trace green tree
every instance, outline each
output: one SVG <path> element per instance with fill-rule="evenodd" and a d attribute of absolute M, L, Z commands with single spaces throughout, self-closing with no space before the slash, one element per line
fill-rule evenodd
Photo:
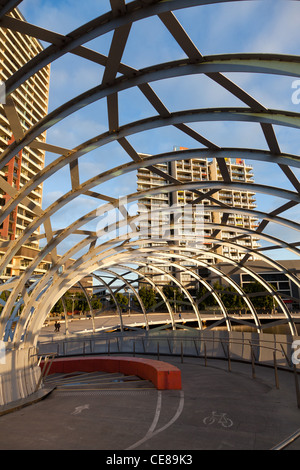
<path fill-rule="evenodd" d="M 156 298 L 155 293 L 153 289 L 149 287 L 144 286 L 139 289 L 139 295 L 144 305 L 146 310 L 148 310 L 152 308 L 155 304 L 156 302 Z M 135 303 L 138 302 L 136 298 L 135 299 Z"/>
<path fill-rule="evenodd" d="M 243 306 L 243 300 L 234 287 L 230 285 L 224 286 L 217 281 L 213 286 L 216 293 L 220 298 L 224 305 L 228 309 L 241 309 Z M 210 306 L 217 306 L 218 302 L 212 294 L 210 294 L 202 300 L 199 304 L 199 308 L 204 309 Z M 197 294 L 197 299 L 199 300 L 206 295 L 208 291 L 204 285 L 200 285 Z"/>
<path fill-rule="evenodd" d="M 101 310 L 102 306 L 102 303 L 99 298 L 95 295 L 93 295 L 91 299 L 91 303 L 92 309 L 97 310 Z"/>
<path fill-rule="evenodd" d="M 166 296 L 170 303 L 170 304 L 174 306 L 174 299 L 176 305 L 184 300 L 184 296 L 177 287 L 172 286 L 171 284 L 168 284 L 163 286 L 163 292 L 165 296 Z"/>
<path fill-rule="evenodd" d="M 72 294 L 68 292 L 64 295 L 64 300 L 67 312 L 77 312 L 75 311 L 83 312 L 88 310 L 89 308 L 87 299 L 84 294 L 85 293 L 79 292 L 75 293 L 77 294 Z M 63 304 L 62 299 L 59 299 L 51 310 L 52 313 L 58 313 L 60 314 L 64 312 Z"/>
<path fill-rule="evenodd" d="M 208 289 L 202 284 L 200 284 L 197 291 L 196 296 L 196 298 L 198 301 L 203 298 L 201 297 L 207 296 L 198 304 L 198 308 L 201 310 L 203 310 L 209 306 L 213 306 L 218 304 L 217 303 L 213 295 L 211 294 L 208 295 Z"/>
<path fill-rule="evenodd" d="M 51 310 L 51 313 L 56 313 L 60 314 L 64 312 L 63 303 L 62 304 L 62 299 L 59 299 L 56 303 Z"/>
<path fill-rule="evenodd" d="M 274 300 L 272 295 L 268 294 L 265 294 L 267 292 L 261 284 L 257 281 L 250 283 L 246 283 L 243 287 L 244 292 L 247 294 L 255 294 L 262 293 L 263 295 L 259 296 L 259 295 L 255 296 L 251 296 L 250 299 L 254 307 L 258 309 L 263 309 L 272 310 L 275 305 L 276 305 L 276 301 Z M 270 287 L 275 291 L 275 287 L 270 284 Z"/>
<path fill-rule="evenodd" d="M 224 286 L 218 283 L 215 283 L 214 287 L 220 296 L 225 308 L 229 309 L 231 308 L 232 309 L 241 308 L 240 296 L 237 292 L 235 288 L 233 286 L 229 285 Z"/>
<path fill-rule="evenodd" d="M 115 294 L 115 297 L 118 304 L 123 308 L 127 306 L 128 304 L 128 297 L 123 294 L 119 292 Z M 110 303 L 114 303 L 114 301 L 111 296 Z"/>
<path fill-rule="evenodd" d="M 274 307 L 275 303 L 272 295 L 267 294 L 267 292 L 259 282 L 255 281 L 256 282 L 244 284 L 243 290 L 247 294 L 257 294 L 262 293 L 262 295 L 250 296 L 250 299 L 254 307 L 258 309 L 265 309 L 270 310 Z M 246 304 L 243 298 L 238 293 L 233 286 L 224 286 L 217 282 L 213 286 L 216 292 L 220 297 L 224 305 L 228 309 L 239 309 L 246 308 Z M 204 309 L 210 306 L 218 305 L 213 295 L 209 295 L 202 300 L 199 304 L 199 309 Z M 200 285 L 197 292 L 197 299 L 200 300 L 208 292 L 204 285 Z M 269 285 L 274 289 L 275 286 Z"/>

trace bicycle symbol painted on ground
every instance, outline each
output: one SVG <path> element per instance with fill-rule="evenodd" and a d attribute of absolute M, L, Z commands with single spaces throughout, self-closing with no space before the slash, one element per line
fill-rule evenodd
<path fill-rule="evenodd" d="M 225 413 L 219 413 L 215 411 L 213 411 L 211 415 L 203 419 L 203 423 L 207 425 L 211 425 L 215 423 L 217 424 L 221 424 L 224 427 L 230 427 L 233 425 L 233 421 L 225 415 L 227 414 Z"/>

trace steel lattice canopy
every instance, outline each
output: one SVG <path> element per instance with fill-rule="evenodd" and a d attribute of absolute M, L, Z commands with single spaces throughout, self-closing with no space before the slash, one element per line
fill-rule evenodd
<path fill-rule="evenodd" d="M 148 327 L 147 313 L 138 294 L 126 277 L 130 272 L 154 288 L 166 304 L 171 321 L 174 326 L 174 312 L 155 277 L 145 271 L 164 275 L 182 290 L 191 305 L 200 329 L 203 325 L 199 308 L 188 289 L 169 271 L 171 267 L 196 279 L 216 300 L 229 332 L 231 328 L 230 317 L 219 294 L 199 273 L 199 268 L 205 268 L 219 276 L 245 300 L 258 332 L 262 331 L 258 315 L 249 297 L 221 268 L 225 264 L 240 269 L 262 284 L 262 288 L 272 295 L 281 308 L 293 335 L 298 334 L 292 317 L 282 298 L 246 263 L 251 255 L 268 264 L 272 270 L 285 274 L 291 282 L 300 287 L 298 276 L 270 257 L 260 248 L 247 247 L 239 243 L 241 236 L 256 236 L 270 247 L 288 249 L 295 257 L 299 255 L 299 239 L 289 242 L 266 231 L 271 224 L 289 230 L 298 236 L 300 225 L 283 214 L 300 203 L 300 184 L 296 175 L 300 164 L 300 156 L 281 151 L 275 129 L 300 129 L 300 114 L 290 110 L 270 109 L 225 75 L 243 74 L 278 77 L 300 78 L 300 57 L 288 54 L 262 53 L 231 53 L 203 55 L 176 16 L 189 8 L 236 2 L 193 0 L 137 0 L 127 3 L 123 0 L 110 0 L 110 10 L 65 35 L 10 16 L 11 9 L 22 6 L 21 0 L 2 2 L 0 6 L 1 27 L 48 43 L 43 50 L 8 77 L 5 83 L 7 97 L 3 107 L 15 139 L 1 152 L 0 165 L 1 170 L 24 148 L 43 150 L 55 155 L 51 162 L 41 169 L 19 189 L 9 188 L 5 178 L 0 177 L 1 189 L 10 196 L 1 212 L 1 224 L 22 203 L 34 214 L 33 220 L 16 240 L 2 243 L 5 253 L 0 261 L 2 273 L 22 246 L 38 239 L 44 242 L 43 247 L 21 275 L 1 285 L 1 291 L 10 290 L 10 295 L 1 312 L 0 337 L 15 344 L 35 345 L 41 327 L 49 311 L 68 289 L 91 273 L 115 298 L 113 290 L 102 274 L 108 273 L 129 287 L 140 302 L 145 322 Z M 206 209 L 221 213 L 221 223 L 209 222 L 203 227 L 211 234 L 204 240 L 212 245 L 210 251 L 197 245 L 184 248 L 167 237 L 159 245 L 155 238 L 143 237 L 135 230 L 139 215 L 128 215 L 126 204 L 141 201 L 143 197 L 170 193 L 186 189 L 195 194 L 193 207 L 208 198 L 210 204 Z M 15 92 L 44 67 L 70 55 L 99 67 L 100 83 L 58 106 L 26 130 L 22 127 Z M 140 68 L 121 62 L 133 32 L 133 25 L 155 17 L 168 33 L 181 53 L 177 59 Z M 172 112 L 155 89 L 162 83 L 175 79 L 186 80 L 191 77 L 204 78 L 232 96 L 234 105 L 184 109 L 176 108 L 177 94 L 173 95 Z M 103 101 L 106 111 L 102 124 L 108 128 L 70 149 L 65 142 L 43 142 L 40 136 L 85 109 Z M 217 200 L 216 195 L 222 190 L 251 191 L 284 201 L 271 210 L 235 207 L 235 214 L 251 216 L 261 220 L 256 229 L 229 225 L 228 218 L 233 209 Z M 195 129 L 195 124 L 216 124 L 221 122 L 254 126 L 264 138 L 264 147 L 254 148 L 221 146 Z M 236 181 L 231 177 L 226 164 L 227 158 L 239 158 L 278 166 L 289 187 Z M 221 179 L 212 181 L 180 181 L 158 165 L 179 160 L 185 161 L 192 158 L 217 159 Z M 170 128 L 192 140 L 193 148 L 145 155 L 140 143 L 143 136 L 158 130 L 164 132 Z M 119 176 L 130 175 L 135 182 L 137 169 L 146 168 L 164 180 L 164 184 L 141 191 L 134 191 L 124 195 L 121 187 L 117 198 L 114 192 L 108 195 L 102 188 L 117 181 Z M 106 149 L 110 160 L 109 145 L 118 143 L 128 161 L 83 178 L 80 164 L 91 153 Z M 69 173 L 71 185 L 53 202 L 43 209 L 29 197 L 32 191 L 63 169 Z M 122 93 L 138 90 L 154 113 L 141 119 L 142 112 L 121 124 L 119 100 Z M 99 207 L 89 211 L 57 230 L 53 230 L 53 219 L 59 211 L 66 210 L 83 195 L 98 203 Z M 101 231 L 96 226 L 98 218 L 115 209 L 123 216 Z M 88 43 L 109 34 L 111 38 L 108 55 L 88 47 Z M 52 257 L 52 266 L 44 275 L 31 282 L 35 270 L 49 253 Z M 232 247 L 244 255 L 236 261 L 218 253 L 217 246 Z M 58 256 L 59 248 L 74 235 L 79 239 Z M 235 235 L 232 239 L 221 238 L 217 235 L 228 227 Z M 121 329 L 122 313 L 116 301 Z M 139 149 L 133 145 L 134 137 L 139 143 Z M 10 328 L 17 319 L 16 329 Z M 20 304 L 24 308 L 18 316 Z"/>

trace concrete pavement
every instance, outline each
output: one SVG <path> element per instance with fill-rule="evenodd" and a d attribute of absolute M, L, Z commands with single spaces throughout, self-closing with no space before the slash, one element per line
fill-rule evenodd
<path fill-rule="evenodd" d="M 91 318 L 73 319 L 68 317 L 67 326 L 64 320 L 60 321 L 61 327 L 59 333 L 54 333 L 54 324 L 55 320 L 48 321 L 48 325 L 44 326 L 41 330 L 39 337 L 40 341 L 44 341 L 56 337 L 65 335 L 66 327 L 69 333 L 91 332 L 93 328 L 93 323 Z M 119 318 L 117 314 L 111 314 L 109 315 L 101 314 L 96 316 L 94 320 L 95 330 L 101 331 L 101 329 L 113 327 L 119 324 Z M 124 313 L 122 314 L 123 324 L 128 325 L 136 326 L 144 324 L 144 315 L 135 313 L 129 315 Z M 165 313 L 152 313 L 148 315 L 148 320 L 150 325 L 157 325 L 170 322 L 169 314 Z M 195 316 L 193 313 L 186 312 L 180 320 L 178 315 L 176 315 L 175 321 L 179 323 L 186 321 L 196 321 Z"/>
<path fill-rule="evenodd" d="M 202 358 L 184 358 L 184 362 L 175 357 L 164 357 L 164 361 L 174 364 L 181 369 L 183 386 L 181 391 L 158 391 L 151 387 L 142 389 L 131 384 L 129 388 L 121 385 L 118 389 L 101 388 L 92 381 L 86 383 L 84 390 L 74 386 L 66 390 L 58 388 L 41 401 L 0 417 L 0 449 L 49 449 L 88 450 L 97 449 L 112 451 L 128 450 L 128 454 L 141 450 L 155 451 L 161 450 L 184 451 L 186 455 L 189 450 L 250 450 L 271 449 L 300 428 L 300 411 L 296 402 L 294 375 L 286 371 L 279 371 L 279 389 L 275 387 L 274 372 L 271 368 L 257 367 L 255 380 L 251 375 L 251 365 L 232 362 L 231 372 L 227 370 L 227 363 L 220 360 L 208 360 L 206 368 Z M 300 439 L 292 444 L 289 449 L 300 449 Z"/>

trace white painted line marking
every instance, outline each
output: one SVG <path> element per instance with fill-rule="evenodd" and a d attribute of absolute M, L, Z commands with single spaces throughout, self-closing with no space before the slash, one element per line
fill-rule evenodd
<path fill-rule="evenodd" d="M 183 410 L 184 404 L 184 392 L 180 390 L 180 399 L 178 407 L 176 412 L 172 419 L 165 425 L 155 431 L 155 427 L 156 427 L 158 422 L 161 410 L 161 406 L 162 398 L 161 392 L 158 392 L 158 397 L 156 409 L 154 418 L 152 423 L 148 431 L 144 437 L 140 440 L 125 450 L 130 450 L 135 448 L 159 433 L 165 430 L 173 424 L 178 419 L 181 414 Z"/>
<path fill-rule="evenodd" d="M 70 414 L 75 415 L 79 414 L 85 409 L 89 409 L 89 404 L 87 404 L 80 406 L 76 407 L 74 411 Z"/>

